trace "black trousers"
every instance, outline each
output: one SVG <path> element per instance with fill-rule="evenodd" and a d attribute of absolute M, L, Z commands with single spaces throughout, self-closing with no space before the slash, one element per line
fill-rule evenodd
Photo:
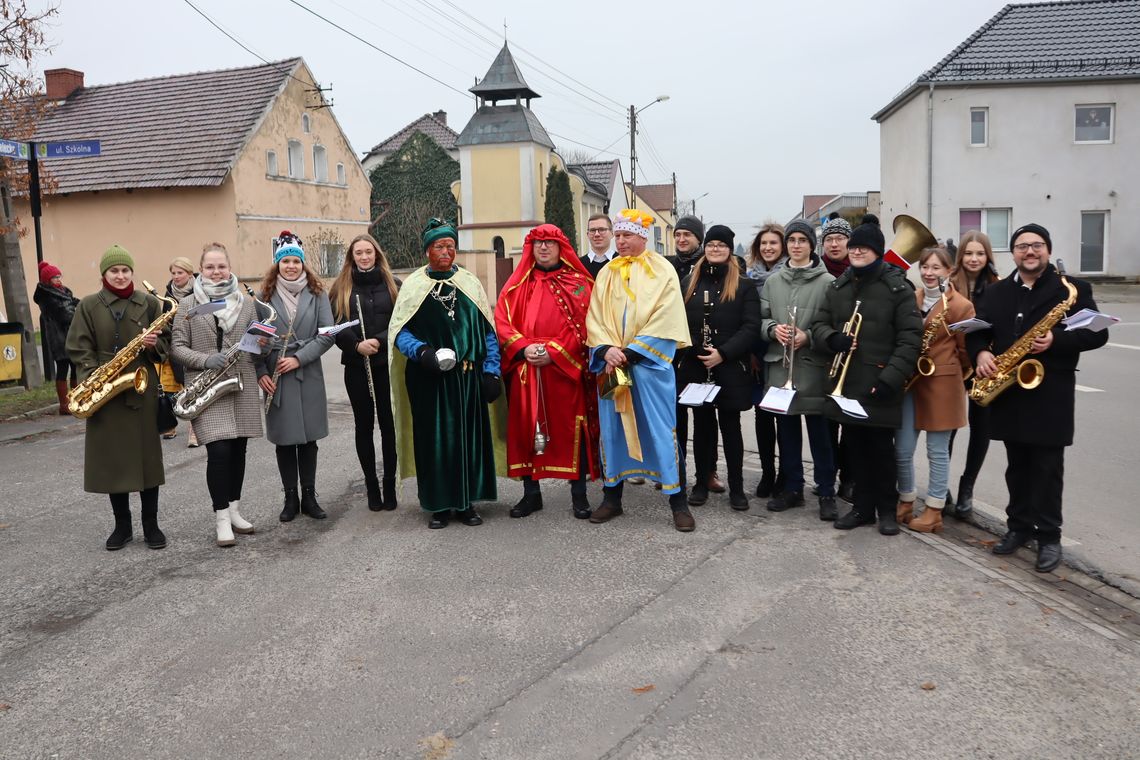
<path fill-rule="evenodd" d="M 208 488 L 214 511 L 228 508 L 230 502 L 240 500 L 244 479 L 248 438 L 236 438 L 216 441 L 206 444 L 207 452 L 207 464 L 206 475 Z"/>
<path fill-rule="evenodd" d="M 588 458 L 586 437 L 583 436 L 580 443 L 578 478 L 569 480 L 571 495 L 585 496 L 587 492 L 588 472 Z M 525 496 L 541 495 L 541 479 L 537 480 L 528 475 L 521 478 Z"/>
<path fill-rule="evenodd" d="M 159 486 L 154 486 L 139 492 L 141 504 L 141 518 L 144 523 L 155 521 L 157 517 Z M 129 492 L 108 494 L 113 511 L 117 515 L 121 513 L 129 513 Z"/>
<path fill-rule="evenodd" d="M 75 365 L 66 358 L 62 359 L 55 359 L 55 372 L 54 376 L 56 381 L 67 381 L 69 376 L 72 387 L 77 382 L 77 371 Z"/>
<path fill-rule="evenodd" d="M 971 401 L 968 404 L 969 438 L 965 465 L 962 476 L 962 480 L 972 485 L 975 483 L 986 458 L 990 442 L 990 408 L 981 406 Z M 951 457 L 957 431 L 951 431 L 950 446 Z"/>
<path fill-rule="evenodd" d="M 706 404 L 694 409 L 694 427 L 693 446 L 696 477 L 695 482 L 699 485 L 707 484 L 709 476 L 715 471 L 717 460 L 717 437 L 718 423 L 725 454 L 728 484 L 733 493 L 743 493 L 743 443 L 739 411 L 719 409 L 714 405 Z"/>
<path fill-rule="evenodd" d="M 851 426 L 842 426 L 839 422 L 829 421 L 829 426 L 832 449 L 834 456 L 837 476 L 840 484 L 845 484 L 855 481 L 855 469 L 852 455 L 850 439 L 846 432 Z"/>
<path fill-rule="evenodd" d="M 380 429 L 384 480 L 395 481 L 397 474 L 397 455 L 394 425 L 390 396 L 390 383 L 387 368 L 373 367 L 376 398 L 374 406 L 369 392 L 367 374 L 363 365 L 358 367 L 345 365 L 344 370 L 344 380 L 354 416 L 356 453 L 366 480 L 376 479 L 376 456 L 374 442 L 374 422 L 378 419 Z"/>
<path fill-rule="evenodd" d="M 1009 496 L 1007 510 L 1007 525 L 1009 530 L 1032 534 L 1040 544 L 1059 542 L 1061 537 L 1064 466 L 1064 446 L 1043 446 L 1006 442 L 1007 466 L 1005 475 Z"/>
<path fill-rule="evenodd" d="M 755 407 L 755 431 L 758 454 L 764 474 L 774 477 L 776 473 L 776 447 L 778 438 L 777 421 L 777 414 Z"/>
<path fill-rule="evenodd" d="M 318 446 L 316 440 L 299 445 L 276 446 L 276 457 L 284 490 L 297 490 L 299 478 L 301 488 L 315 490 L 315 483 L 317 463 Z"/>
<path fill-rule="evenodd" d="M 843 426 L 844 440 L 848 443 L 851 456 L 852 474 L 859 473 L 855 479 L 854 508 L 861 515 L 894 514 L 897 504 L 895 449 L 894 448 L 894 429 L 848 424 Z"/>

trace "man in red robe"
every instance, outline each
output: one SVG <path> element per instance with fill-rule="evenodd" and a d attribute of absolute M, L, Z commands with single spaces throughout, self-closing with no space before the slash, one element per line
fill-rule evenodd
<path fill-rule="evenodd" d="M 522 259 L 500 294 L 495 311 L 496 328 L 501 347 L 502 376 L 508 391 L 508 475 L 523 480 L 524 497 L 510 512 L 510 517 L 521 518 L 543 508 L 539 480 L 543 478 L 570 480 L 573 515 L 586 520 L 591 514 L 586 494 L 586 481 L 599 477 L 596 382 L 588 369 L 585 322 L 594 283 L 563 232 L 556 225 L 544 224 L 532 229 L 525 238 Z"/>

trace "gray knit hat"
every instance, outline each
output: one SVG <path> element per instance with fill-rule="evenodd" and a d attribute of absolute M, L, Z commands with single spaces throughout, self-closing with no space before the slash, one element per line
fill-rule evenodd
<path fill-rule="evenodd" d="M 676 231 L 685 230 L 691 232 L 699 241 L 703 241 L 705 236 L 705 226 L 701 220 L 697 217 L 692 215 L 686 215 L 679 218 L 676 223 L 675 228 Z"/>
<path fill-rule="evenodd" d="M 812 250 L 815 250 L 817 243 L 816 233 L 813 226 L 809 223 L 803 220 L 795 220 L 787 225 L 784 230 L 785 246 L 787 240 L 793 233 L 797 232 L 805 235 L 808 239 Z"/>
<path fill-rule="evenodd" d="M 822 227 L 821 238 L 826 239 L 829 234 L 841 234 L 848 238 L 852 236 L 852 228 L 848 221 L 838 216 L 837 218 L 828 220 Z"/>

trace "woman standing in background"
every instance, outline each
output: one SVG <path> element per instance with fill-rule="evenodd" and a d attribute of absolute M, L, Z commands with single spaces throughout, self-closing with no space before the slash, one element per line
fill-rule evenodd
<path fill-rule="evenodd" d="M 768 278 L 783 267 L 787 257 L 785 242 L 785 231 L 782 225 L 774 222 L 766 222 L 760 229 L 749 247 L 746 274 L 754 283 L 759 294 Z M 777 428 L 775 415 L 756 406 L 754 410 L 755 420 L 755 433 L 762 474 L 755 491 L 756 497 L 767 498 L 783 490 L 783 473 L 777 474 L 776 461 Z M 761 339 L 753 348 L 752 369 L 758 376 L 758 384 L 762 391 L 765 385 L 765 369 L 764 357 L 767 352 L 768 342 Z"/>

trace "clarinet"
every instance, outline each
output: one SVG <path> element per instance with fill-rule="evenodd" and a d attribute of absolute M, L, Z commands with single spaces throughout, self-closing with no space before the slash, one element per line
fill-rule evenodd
<path fill-rule="evenodd" d="M 712 333 L 709 323 L 709 319 L 712 309 L 712 305 L 709 300 L 709 291 L 703 291 L 702 322 L 702 346 L 706 352 L 713 350 Z M 707 368 L 707 383 L 713 384 L 712 368 Z"/>

